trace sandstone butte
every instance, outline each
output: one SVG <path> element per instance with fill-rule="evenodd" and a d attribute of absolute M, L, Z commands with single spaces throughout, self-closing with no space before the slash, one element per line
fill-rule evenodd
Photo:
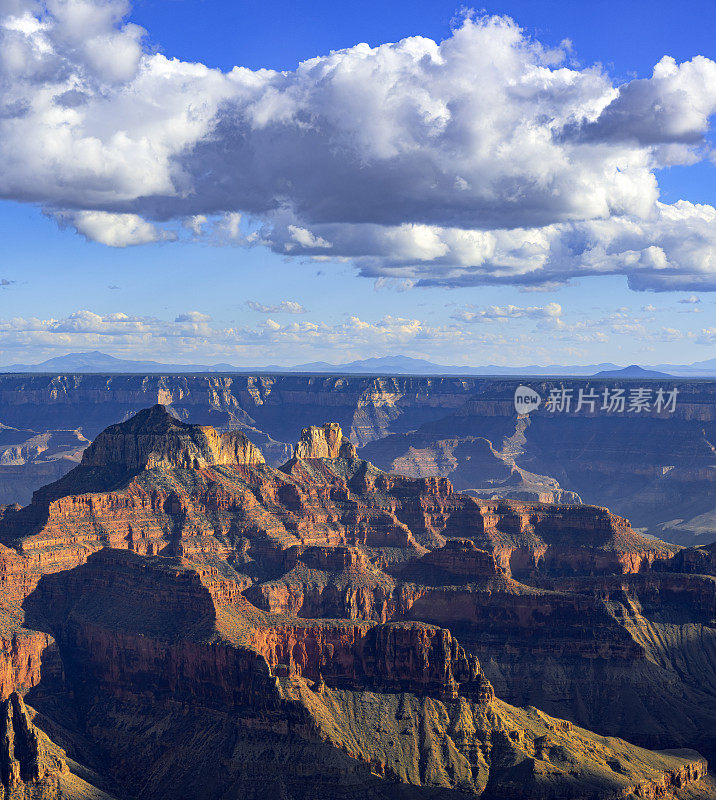
<path fill-rule="evenodd" d="M 711 548 L 682 549 L 635 533 L 626 520 L 598 507 L 479 499 L 455 492 L 444 477 L 415 479 L 383 472 L 361 458 L 336 423 L 305 429 L 292 457 L 278 469 L 266 464 L 259 449 L 240 433 L 184 424 L 159 404 L 99 434 L 73 471 L 37 492 L 28 507 L 0 507 L 1 650 L 0 655 L 0 781 L 3 798 L 138 798 L 425 799 L 626 800 L 630 798 L 714 798 L 716 786 L 705 759 L 714 755 L 716 664 L 714 555 Z"/>

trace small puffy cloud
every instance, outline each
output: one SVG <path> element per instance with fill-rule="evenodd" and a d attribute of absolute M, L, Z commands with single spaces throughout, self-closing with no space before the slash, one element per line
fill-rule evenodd
<path fill-rule="evenodd" d="M 211 321 L 211 316 L 198 311 L 190 311 L 178 315 L 175 319 L 175 323 L 203 323 Z"/>
<path fill-rule="evenodd" d="M 679 300 L 678 302 L 682 304 L 697 304 L 701 302 L 700 298 L 694 294 L 690 296 Z"/>
<path fill-rule="evenodd" d="M 1 287 L 5 289 L 17 283 L 15 282 L 17 281 L 4 278 L 3 278 L 1 279 L 0 280 L 0 287 Z"/>
<path fill-rule="evenodd" d="M 452 319 L 467 323 L 490 322 L 505 322 L 516 319 L 559 320 L 562 314 L 562 306 L 554 301 L 543 306 L 522 307 L 513 305 L 499 306 L 489 306 L 483 309 L 475 310 L 466 310 L 458 312 L 452 315 Z"/>
<path fill-rule="evenodd" d="M 204 231 L 204 227 L 207 223 L 208 219 L 206 215 L 198 214 L 186 219 L 183 223 L 184 227 L 192 232 L 196 236 L 201 236 Z"/>
<path fill-rule="evenodd" d="M 265 314 L 285 313 L 292 314 L 304 314 L 308 312 L 301 304 L 295 301 L 282 301 L 277 304 L 263 304 L 252 300 L 248 300 L 244 303 L 250 310 Z"/>
<path fill-rule="evenodd" d="M 409 291 L 415 286 L 415 282 L 410 279 L 405 279 L 381 277 L 374 280 L 374 288 L 377 292 L 382 289 L 389 289 L 401 293 Z"/>
<path fill-rule="evenodd" d="M 122 248 L 127 246 L 147 244 L 175 238 L 174 234 L 160 229 L 135 214 L 121 213 L 111 213 L 100 211 L 60 212 L 55 215 L 62 226 L 72 226 L 89 241 L 97 242 L 112 247 Z"/>
<path fill-rule="evenodd" d="M 225 214 L 221 220 L 215 225 L 215 231 L 219 237 L 223 237 L 229 240 L 241 240 L 241 234 L 240 228 L 241 220 L 241 214 L 237 212 L 230 212 Z"/>
<path fill-rule="evenodd" d="M 307 250 L 314 249 L 321 249 L 330 248 L 332 244 L 319 236 L 315 235 L 305 228 L 302 228 L 295 225 L 288 225 L 288 231 L 292 241 L 298 244 L 303 248 Z M 285 245 L 287 249 L 291 247 L 290 242 Z"/>
<path fill-rule="evenodd" d="M 673 327 L 664 327 L 654 336 L 659 340 L 667 342 L 680 340 L 684 338 L 683 332 Z"/>

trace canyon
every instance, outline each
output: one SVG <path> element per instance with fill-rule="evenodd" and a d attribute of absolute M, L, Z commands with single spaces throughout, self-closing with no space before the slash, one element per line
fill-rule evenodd
<path fill-rule="evenodd" d="M 324 419 L 337 422 L 364 458 L 386 471 L 417 478 L 448 476 L 456 489 L 487 498 L 604 505 L 628 519 L 641 532 L 683 545 L 710 544 L 716 537 L 716 382 L 679 378 L 644 383 L 679 392 L 673 413 L 650 410 L 638 414 L 587 410 L 552 413 L 543 406 L 527 416 L 517 416 L 512 401 L 519 380 L 483 377 L 443 377 L 331 375 L 187 375 L 7 374 L 0 377 L 0 502 L 28 504 L 34 490 L 64 475 L 77 464 L 83 450 L 105 427 L 125 420 L 143 408 L 162 402 L 178 419 L 223 430 L 240 430 L 257 446 L 268 464 L 277 467 L 290 458 L 302 429 Z M 557 387 L 577 396 L 579 390 L 600 392 L 617 387 L 627 392 L 642 385 L 638 381 L 576 378 L 555 380 L 529 379 L 528 384 L 544 398 Z"/>
<path fill-rule="evenodd" d="M 219 407 L 203 406 L 197 425 L 186 421 L 178 394 L 117 421 L 118 406 L 95 401 L 94 425 L 104 412 L 113 417 L 103 431 L 86 430 L 91 441 L 72 470 L 35 491 L 29 504 L 0 506 L 0 684 L 2 739 L 0 782 L 7 798 L 285 798 L 502 798 L 527 799 L 712 798 L 716 784 L 707 764 L 716 760 L 716 577 L 713 546 L 684 547 L 643 535 L 622 515 L 566 497 L 560 503 L 525 497 L 482 497 L 458 491 L 445 476 L 388 473 L 363 458 L 372 432 L 394 425 L 437 425 L 447 402 L 459 413 L 476 387 L 459 380 L 438 379 L 439 408 L 414 384 L 403 411 L 398 400 L 380 417 L 374 405 L 350 423 L 305 424 L 277 464 L 280 442 L 233 410 L 235 424 L 209 425 Z M 302 398 L 295 397 L 282 422 L 285 437 L 302 417 L 293 413 Z M 358 383 L 347 383 L 341 413 L 353 406 Z M 252 384 L 258 397 L 271 395 L 265 384 Z"/>

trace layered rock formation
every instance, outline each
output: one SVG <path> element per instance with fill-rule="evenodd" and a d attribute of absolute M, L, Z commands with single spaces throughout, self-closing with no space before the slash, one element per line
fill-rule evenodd
<path fill-rule="evenodd" d="M 82 687 L 81 700 L 92 737 L 111 755 L 110 775 L 121 778 L 121 765 L 139 749 L 166 767 L 130 779 L 129 787 L 143 797 L 220 797 L 231 787 L 243 797 L 257 797 L 266 790 L 267 773 L 286 797 L 302 798 L 312 791 L 329 791 L 334 797 L 402 797 L 406 788 L 437 788 L 486 797 L 576 797 L 655 796 L 687 788 L 706 798 L 705 761 L 694 752 L 652 753 L 617 740 L 605 740 L 533 709 L 522 711 L 497 700 L 476 659 L 467 655 L 446 630 L 421 623 L 382 624 L 290 619 L 259 613 L 236 596 L 231 601 L 211 591 L 204 574 L 187 563 L 106 550 L 71 572 L 47 576 L 28 600 L 28 619 L 51 630 L 61 647 L 71 683 Z M 130 737 L 120 721 L 129 717 L 135 722 Z M 187 750 L 179 744 L 187 738 L 202 745 Z"/>
<path fill-rule="evenodd" d="M 279 469 L 267 465 L 244 434 L 184 424 L 159 405 L 99 434 L 74 471 L 37 493 L 28 508 L 5 508 L 0 515 L 0 569 L 7 654 L 2 672 L 4 694 L 24 693 L 34 725 L 62 747 L 54 774 L 80 776 L 92 791 L 135 798 L 258 797 L 416 798 L 421 797 L 548 798 L 709 797 L 713 792 L 703 756 L 693 750 L 659 753 L 641 748 L 711 748 L 716 687 L 704 665 L 713 657 L 714 580 L 690 569 L 704 560 L 634 532 L 627 521 L 600 507 L 481 499 L 457 493 L 446 478 L 390 476 L 359 457 L 337 423 L 304 429 L 293 456 Z M 610 708 L 641 711 L 632 715 L 603 713 Z M 600 734 L 577 727 L 587 718 Z M 518 696 L 525 709 L 508 704 Z"/>
<path fill-rule="evenodd" d="M 238 433 L 220 435 L 178 422 L 159 405 L 119 426 L 112 426 L 87 450 L 80 465 L 60 481 L 37 492 L 30 507 L 6 513 L 0 523 L 0 540 L 10 543 L 21 537 L 18 547 L 35 568 L 46 571 L 80 564 L 92 550 L 108 545 L 142 553 L 180 556 L 201 553 L 230 557 L 238 548 L 245 556 L 278 559 L 285 549 L 295 545 L 362 546 L 384 561 L 415 556 L 445 544 L 447 539 L 462 535 L 492 554 L 507 575 L 525 576 L 545 572 L 637 572 L 673 555 L 675 548 L 634 533 L 627 521 L 601 508 L 506 501 L 486 501 L 455 493 L 449 481 L 441 478 L 412 479 L 386 474 L 357 457 L 336 426 L 309 429 L 297 448 L 310 457 L 292 459 L 278 471 L 263 464 L 257 451 Z M 342 454 L 338 457 L 317 457 L 315 453 Z"/>
<path fill-rule="evenodd" d="M 240 430 L 260 448 L 268 463 L 275 467 L 289 459 L 302 428 L 326 418 L 337 420 L 350 439 L 365 450 L 361 455 L 384 469 L 413 477 L 448 476 L 459 490 L 472 490 L 480 497 L 568 503 L 584 501 L 606 505 L 652 535 L 685 545 L 709 543 L 716 537 L 715 382 L 675 379 L 662 387 L 679 391 L 673 414 L 650 409 L 641 414 L 603 411 L 601 402 L 577 410 L 579 391 L 601 395 L 618 387 L 627 394 L 639 385 L 633 381 L 569 379 L 558 381 L 528 381 L 544 398 L 562 387 L 571 398 L 568 412 L 551 413 L 542 407 L 525 418 L 516 416 L 512 400 L 518 380 L 475 378 L 267 375 L 196 376 L 4 375 L 0 377 L 0 420 L 11 439 L 15 435 L 7 426 L 27 430 L 27 440 L 54 431 L 78 429 L 87 439 L 155 402 L 165 404 L 182 420 L 226 430 Z M 0 502 L 28 502 L 32 491 L 72 468 L 71 460 L 41 455 L 22 464 L 0 465 Z"/>
<path fill-rule="evenodd" d="M 225 465 L 256 465 L 265 463 L 260 450 L 238 431 L 230 431 L 220 435 L 213 427 L 188 425 L 169 415 L 164 406 L 158 404 L 141 412 L 126 423 L 111 426 L 101 433 L 84 453 L 81 464 L 84 468 L 94 467 L 106 469 L 118 468 L 124 471 L 138 471 L 146 469 L 167 468 L 199 469 L 203 467 Z"/>
<path fill-rule="evenodd" d="M 469 490 L 471 494 L 488 499 L 506 498 L 544 502 L 574 504 L 582 502 L 578 494 L 561 488 L 558 481 L 550 476 L 534 474 L 516 465 L 514 448 L 515 440 L 522 432 L 518 427 L 516 436 L 505 443 L 501 451 L 496 451 L 491 442 L 484 438 L 471 436 L 452 439 L 433 439 L 429 436 L 405 436 L 410 442 L 407 451 L 389 462 L 390 471 L 416 478 L 435 475 L 450 475 L 457 489 Z M 381 454 L 381 445 L 377 443 L 366 449 L 366 455 L 372 452 Z"/>
<path fill-rule="evenodd" d="M 709 545 L 681 549 L 674 557 L 663 565 L 664 569 L 680 572 L 693 573 L 716 576 L 716 542 Z"/>
<path fill-rule="evenodd" d="M 526 418 L 517 416 L 512 402 L 517 382 L 485 379 L 470 398 L 458 409 L 406 433 L 397 432 L 367 444 L 360 455 L 388 470 L 410 467 L 413 475 L 435 474 L 435 461 L 441 461 L 444 472 L 462 489 L 473 489 L 481 496 L 528 496 L 523 493 L 568 490 L 574 495 L 554 495 L 553 500 L 578 499 L 607 506 L 630 518 L 635 526 L 654 535 L 682 544 L 709 543 L 716 538 L 716 382 L 667 380 L 662 388 L 677 389 L 677 403 L 673 412 L 658 411 L 652 404 L 644 413 L 630 413 L 626 402 L 623 410 L 603 410 L 601 400 L 578 410 L 579 392 L 599 398 L 619 388 L 628 399 L 630 391 L 639 388 L 639 382 L 573 379 L 527 381 L 545 399 L 554 389 L 570 398 L 567 409 L 551 412 L 544 404 Z M 499 460 L 516 469 L 509 479 L 499 474 Z M 476 439 L 488 440 L 491 452 L 476 453 Z M 475 470 L 475 458 L 485 466 Z"/>
<path fill-rule="evenodd" d="M 356 458 L 356 450 L 352 443 L 344 436 L 338 423 L 327 423 L 321 428 L 313 426 L 303 429 L 300 440 L 297 445 L 294 456 L 298 459 L 304 459 L 327 458 L 331 459 L 340 458 L 352 459 Z"/>
<path fill-rule="evenodd" d="M 42 669 L 43 659 L 52 645 L 52 639 L 48 635 L 38 632 L 15 630 L 9 635 L 0 639 L 0 699 L 5 699 L 16 691 L 25 692 L 39 683 L 42 677 Z"/>
<path fill-rule="evenodd" d="M 0 400 L 6 425 L 43 430 L 48 426 L 55 428 L 80 428 L 91 439 L 105 428 L 157 403 L 170 406 L 178 416 L 199 424 L 239 427 L 250 436 L 267 433 L 279 442 L 295 443 L 303 428 L 325 418 L 336 419 L 352 441 L 360 445 L 379 437 L 389 430 L 410 430 L 428 420 L 440 418 L 447 410 L 458 409 L 480 384 L 480 379 L 349 376 L 251 375 L 213 376 L 205 375 L 84 375 L 0 375 Z"/>

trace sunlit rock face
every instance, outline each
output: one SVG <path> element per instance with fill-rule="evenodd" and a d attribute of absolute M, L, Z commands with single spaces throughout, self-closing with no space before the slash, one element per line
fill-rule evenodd
<path fill-rule="evenodd" d="M 85 452 L 81 463 L 82 467 L 121 467 L 128 471 L 158 468 L 199 468 L 209 466 L 247 464 L 264 464 L 264 459 L 259 450 L 241 432 L 233 431 L 221 434 L 209 426 L 194 426 L 179 421 L 169 413 L 165 406 L 158 404 L 138 414 L 126 423 L 113 426 L 102 432 Z"/>
<path fill-rule="evenodd" d="M 356 450 L 352 443 L 344 436 L 338 423 L 327 423 L 321 427 L 311 426 L 303 430 L 299 441 L 295 449 L 295 457 L 301 459 L 324 458 L 343 458 L 350 459 L 356 457 Z"/>

